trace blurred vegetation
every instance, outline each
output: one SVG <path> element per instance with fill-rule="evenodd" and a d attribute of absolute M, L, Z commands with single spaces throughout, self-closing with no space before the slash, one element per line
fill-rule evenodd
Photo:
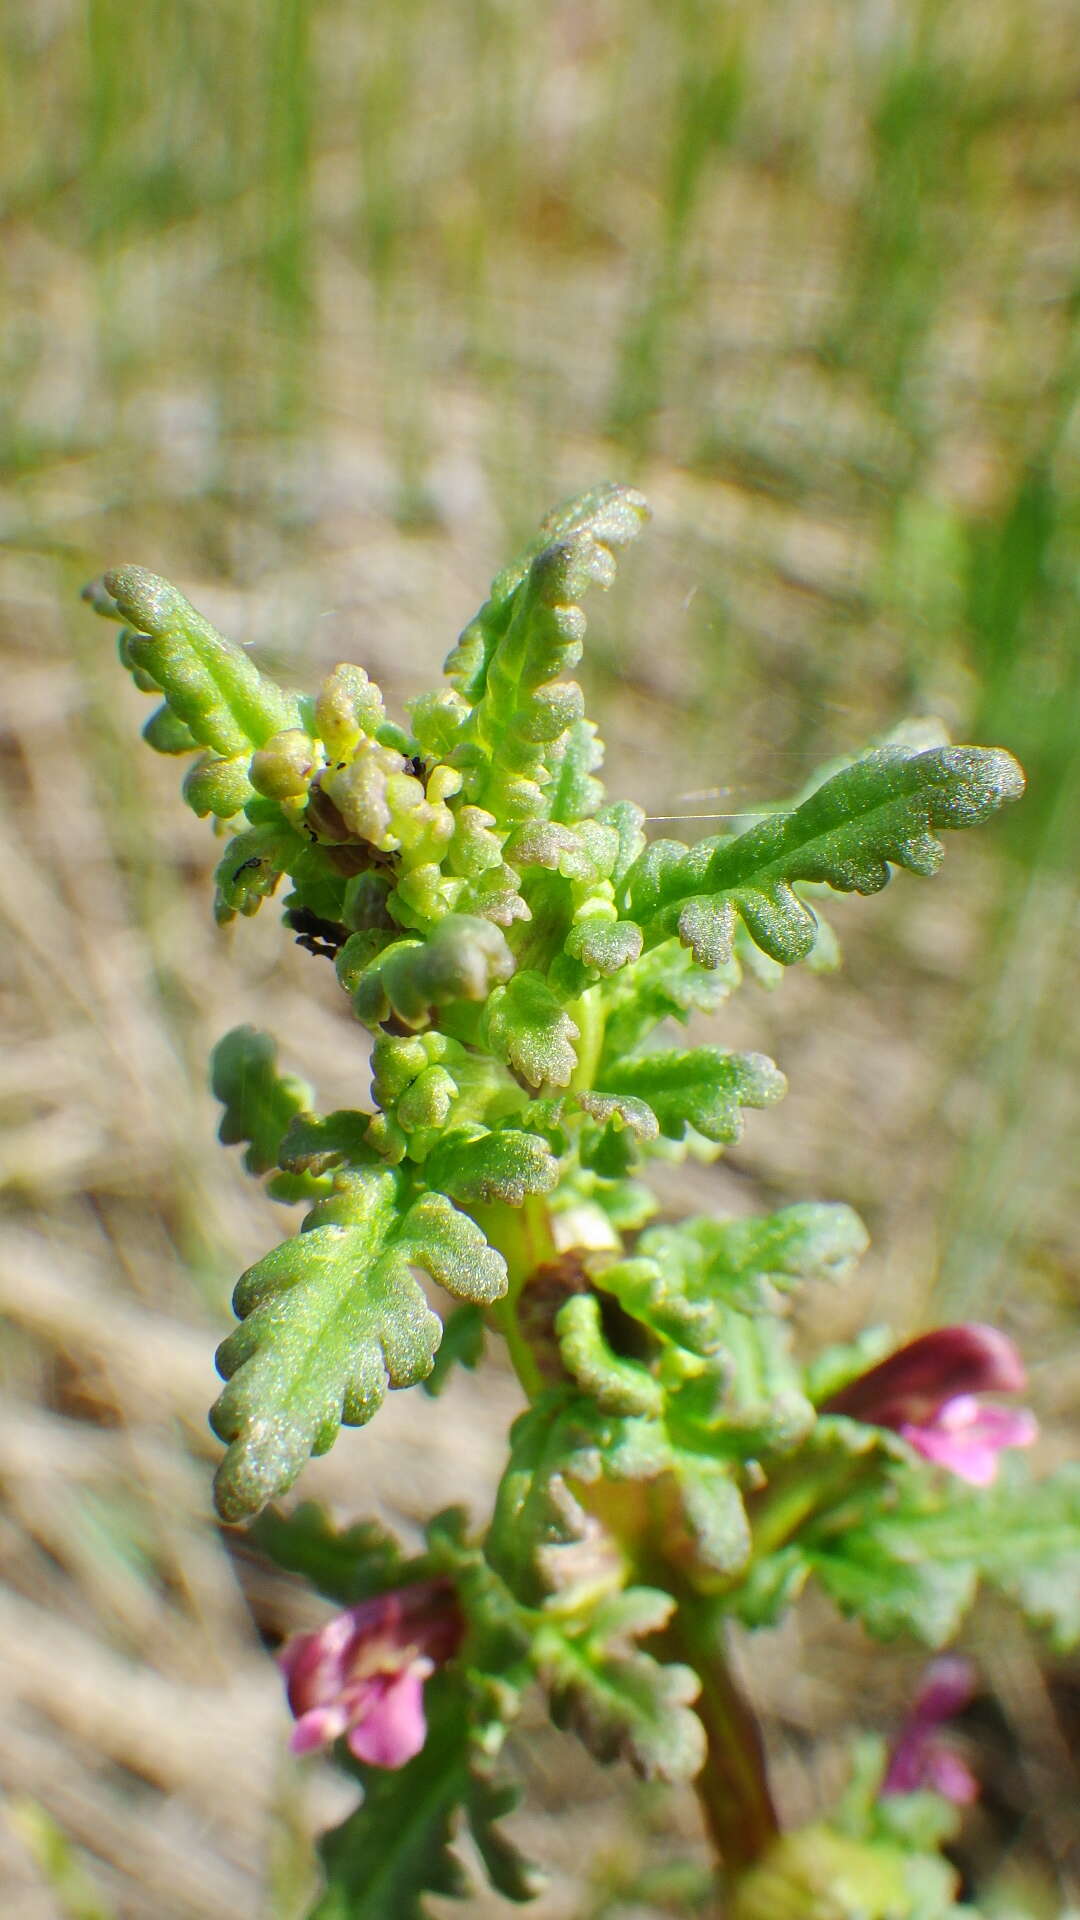
<path fill-rule="evenodd" d="M 46 1245 L 83 1243 L 89 1217 L 126 1285 L 188 1318 L 223 1300 L 222 1237 L 249 1258 L 262 1229 L 213 1155 L 201 1062 L 244 993 L 203 927 L 211 851 L 168 810 L 171 768 L 129 761 L 136 711 L 75 591 L 106 563 L 133 559 L 172 576 L 221 623 L 300 677 L 353 653 L 400 695 L 424 683 L 506 553 L 554 499 L 606 475 L 642 484 L 658 510 L 647 553 L 596 622 L 592 706 L 609 705 L 612 785 L 643 788 L 657 817 L 752 810 L 909 714 L 940 713 L 958 736 L 1008 745 L 1028 767 L 1029 798 L 972 853 L 954 854 L 904 946 L 888 899 L 842 926 L 851 953 L 844 987 L 791 985 L 753 1019 L 794 1079 L 788 1147 L 749 1144 L 740 1175 L 787 1199 L 820 1193 L 862 1205 L 881 1244 L 893 1318 L 1005 1316 L 1038 1360 L 1043 1417 L 1075 1408 L 1078 1368 L 1051 1364 L 1074 1337 L 1080 1280 L 1076 992 L 1080 791 L 1080 39 L 1068 0 L 788 0 L 748 9 L 690 0 L 570 0 L 536 11 L 515 0 L 398 0 L 362 9 L 336 0 L 35 0 L 0 17 L 0 216 L 7 283 L 0 327 L 0 585 L 7 608 L 5 808 L 12 859 L 6 930 L 26 998 L 6 1004 L 18 1059 L 2 1170 L 14 1229 L 44 1209 Z M 71 1576 L 136 1619 L 143 1566 L 162 1567 L 163 1542 L 138 1502 L 104 1483 L 86 1504 Z M 67 1417 L 98 1418 L 84 1381 L 60 1393 L 48 1331 L 17 1320 L 7 1385 Z M 313 962 L 278 959 L 259 931 L 246 975 L 303 1022 Z M 855 1063 L 822 1086 L 813 1034 L 830 990 Z M 115 1010 L 121 1019 L 91 1086 L 74 1064 Z M 1052 1818 L 1035 1840 L 1062 1867 L 1078 1837 Z"/>

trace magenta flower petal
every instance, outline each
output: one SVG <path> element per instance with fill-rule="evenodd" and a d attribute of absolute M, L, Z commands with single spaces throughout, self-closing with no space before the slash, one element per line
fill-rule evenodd
<path fill-rule="evenodd" d="M 1031 1445 L 1037 1437 L 1037 1422 L 1028 1410 L 983 1406 L 974 1395 L 963 1395 L 947 1401 L 934 1416 L 917 1424 L 901 1423 L 899 1432 L 921 1455 L 975 1486 L 989 1486 L 997 1476 L 1000 1452 L 1007 1448 Z"/>
<path fill-rule="evenodd" d="M 289 1740 L 290 1751 L 300 1755 L 331 1744 L 346 1731 L 348 1720 L 344 1707 L 317 1707 L 300 1716 Z"/>
<path fill-rule="evenodd" d="M 959 1655 L 946 1655 L 932 1662 L 925 1673 L 910 1714 L 893 1745 L 881 1791 L 882 1797 L 931 1790 L 959 1805 L 971 1804 L 979 1794 L 979 1781 L 960 1754 L 941 1738 L 938 1729 L 971 1701 L 977 1685 L 973 1664 Z"/>
<path fill-rule="evenodd" d="M 394 1676 L 373 1683 L 374 1698 L 363 1718 L 349 1729 L 346 1742 L 357 1759 L 370 1765 L 390 1769 L 401 1768 L 420 1751 L 426 1738 L 426 1722 L 423 1705 L 423 1682 L 430 1671 L 430 1663 L 422 1662 Z"/>
<path fill-rule="evenodd" d="M 933 1416 L 944 1403 L 960 1396 L 991 1392 L 1019 1392 L 1027 1384 L 1023 1364 L 1013 1342 L 995 1328 L 977 1322 L 937 1329 L 913 1340 L 852 1381 L 825 1403 L 825 1411 L 842 1413 L 867 1423 L 898 1429 L 902 1422 L 917 1424 Z"/>
<path fill-rule="evenodd" d="M 290 1706 L 297 1722 L 289 1745 L 300 1754 L 331 1743 L 345 1733 L 355 1756 L 374 1766 L 401 1767 L 421 1749 L 426 1735 L 422 1685 L 457 1649 L 465 1627 L 451 1582 L 438 1578 L 387 1592 L 332 1617 L 321 1630 L 296 1637 L 278 1654 Z"/>
<path fill-rule="evenodd" d="M 971 1805 L 978 1799 L 981 1783 L 961 1755 L 941 1741 L 927 1742 L 923 1758 L 923 1787 L 928 1788 L 957 1805 Z"/>
<path fill-rule="evenodd" d="M 924 1671 L 913 1705 L 912 1714 L 923 1727 L 936 1727 L 949 1720 L 968 1706 L 975 1697 L 978 1681 L 977 1671 L 973 1662 L 963 1655 L 947 1653 L 932 1660 Z"/>
<path fill-rule="evenodd" d="M 1037 1436 L 1036 1422 L 1029 1411 L 982 1404 L 982 1393 L 1020 1390 L 1025 1382 L 1024 1368 L 1012 1341 L 992 1327 L 973 1323 L 935 1330 L 911 1342 L 851 1382 L 825 1402 L 822 1410 L 895 1431 L 925 1458 L 975 1486 L 989 1486 L 997 1475 L 999 1454 L 1004 1448 L 1030 1445 Z"/>

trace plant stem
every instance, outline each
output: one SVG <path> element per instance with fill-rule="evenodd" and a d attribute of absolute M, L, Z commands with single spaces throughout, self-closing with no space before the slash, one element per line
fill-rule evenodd
<path fill-rule="evenodd" d="M 607 1013 L 602 987 L 598 985 L 589 989 L 568 1009 L 578 1027 L 578 1038 L 576 1049 L 578 1063 L 570 1082 L 570 1091 L 591 1090 L 600 1061 L 605 1034 Z"/>
<path fill-rule="evenodd" d="M 707 1758 L 695 1785 L 710 1833 L 725 1869 L 733 1880 L 759 1860 L 781 1833 L 780 1824 L 768 1781 L 762 1736 L 755 1712 L 737 1684 L 729 1663 L 723 1617 L 718 1602 L 674 1583 L 678 1606 L 665 1638 L 671 1653 L 693 1668 L 702 1683 L 696 1709 L 707 1735 Z"/>
<path fill-rule="evenodd" d="M 508 1270 L 508 1293 L 491 1308 L 492 1319 L 506 1341 L 507 1352 L 522 1387 L 530 1400 L 537 1398 L 546 1384 L 534 1353 L 518 1322 L 517 1305 L 522 1288 L 535 1269 L 558 1258 L 547 1208 L 542 1196 L 530 1196 L 517 1208 L 502 1203 L 473 1207 L 472 1212 L 491 1245 L 504 1255 Z"/>

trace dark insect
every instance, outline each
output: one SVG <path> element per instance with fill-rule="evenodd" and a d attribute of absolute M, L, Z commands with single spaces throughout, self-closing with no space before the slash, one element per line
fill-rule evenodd
<path fill-rule="evenodd" d="M 343 924 L 324 919 L 304 907 L 286 910 L 283 921 L 297 935 L 297 943 L 311 952 L 333 960 L 349 938 L 349 929 Z"/>

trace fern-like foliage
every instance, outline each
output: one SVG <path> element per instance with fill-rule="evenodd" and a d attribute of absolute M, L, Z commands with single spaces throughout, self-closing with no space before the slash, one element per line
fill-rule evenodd
<path fill-rule="evenodd" d="M 616 1460 L 649 1459 L 687 1563 L 725 1578 L 748 1554 L 741 1482 L 755 1458 L 796 1444 L 809 1404 L 792 1377 L 785 1330 L 749 1275 L 785 1273 L 785 1252 L 711 1241 L 706 1226 L 633 1244 L 653 1205 L 638 1176 L 652 1154 L 715 1153 L 738 1138 L 746 1110 L 771 1105 L 784 1092 L 783 1074 L 762 1055 L 672 1044 L 657 1028 L 719 1005 L 747 964 L 776 969 L 820 950 L 814 890 L 877 891 L 897 864 L 924 875 L 939 865 L 941 829 L 973 825 L 1021 790 L 1020 772 L 1004 751 L 894 744 L 829 774 L 808 796 L 743 832 L 691 846 L 646 840 L 641 810 L 603 794 L 600 739 L 572 674 L 582 651 L 587 593 L 607 585 L 647 514 L 636 492 L 605 485 L 553 513 L 526 554 L 502 573 L 447 659 L 444 685 L 411 701 L 406 725 L 393 718 L 362 666 L 337 665 L 309 699 L 283 692 L 164 581 L 131 566 L 107 575 L 93 604 L 123 621 L 119 656 L 138 686 L 162 700 L 146 736 L 161 752 L 194 754 L 184 797 L 229 836 L 217 869 L 217 917 L 252 914 L 286 882 L 285 923 L 307 945 L 331 958 L 356 1017 L 373 1035 L 371 1108 L 320 1117 L 311 1090 L 277 1065 L 273 1043 L 247 1028 L 226 1037 L 215 1054 L 213 1084 L 225 1108 L 221 1131 L 280 1200 L 308 1204 L 304 1226 L 243 1276 L 234 1300 L 241 1323 L 218 1354 L 227 1382 L 212 1419 L 229 1448 L 217 1482 L 221 1512 L 236 1520 L 284 1489 L 340 1426 L 370 1419 L 386 1391 L 432 1375 L 442 1319 L 415 1279 L 418 1269 L 465 1305 L 459 1358 L 478 1352 L 485 1313 L 506 1331 L 527 1276 L 517 1274 L 509 1307 L 497 1307 L 517 1238 L 511 1217 L 538 1208 L 577 1222 L 589 1249 L 583 1297 L 549 1316 L 542 1367 L 621 1431 L 607 1436 Z M 613 1315 L 637 1330 L 622 1351 Z M 729 1267 L 746 1255 L 741 1294 Z"/>
<path fill-rule="evenodd" d="M 210 1418 L 225 1447 L 215 1489 L 224 1520 L 254 1519 L 263 1549 L 350 1612 L 328 1625 L 303 1722 L 302 1742 L 391 1710 L 394 1684 L 404 1685 L 424 1746 L 400 1767 L 348 1764 L 363 1790 L 359 1807 L 323 1843 L 318 1920 L 426 1920 L 429 1897 L 468 1898 L 463 1833 L 499 1894 L 523 1901 L 536 1881 L 502 1824 L 517 1795 L 495 1766 L 529 1685 L 601 1761 L 624 1759 L 645 1778 L 681 1782 L 711 1769 L 702 1800 L 721 1829 L 749 1778 L 760 1859 L 731 1891 L 732 1920 L 770 1920 L 849 1886 L 858 1911 L 915 1920 L 959 1915 L 932 1795 L 895 1815 L 878 1765 L 858 1778 L 836 1818 L 777 1838 L 756 1753 L 716 1676 L 725 1617 L 771 1625 L 811 1580 L 876 1637 L 946 1642 L 984 1581 L 1012 1600 L 1062 1649 L 1080 1639 L 1080 1481 L 1072 1470 L 1032 1483 L 1019 1470 L 972 1490 L 956 1431 L 984 1449 L 970 1478 L 989 1481 L 985 1451 L 1033 1438 L 1032 1416 L 991 1407 L 983 1432 L 976 1393 L 1018 1389 L 1020 1358 L 993 1328 L 945 1329 L 885 1358 L 872 1336 L 801 1361 L 788 1313 L 790 1295 L 841 1278 L 866 1247 L 865 1228 L 846 1206 L 801 1204 L 761 1216 L 662 1223 L 644 1173 L 651 1158 L 715 1157 L 786 1090 L 775 1063 L 676 1030 L 718 1009 L 747 973 L 772 985 L 792 963 L 834 966 L 838 947 L 819 910 L 827 893 L 876 894 L 894 871 L 936 873 L 943 831 L 978 825 L 1023 789 L 1010 754 L 910 733 L 822 773 L 805 792 L 747 828 L 694 844 L 648 840 L 640 808 L 604 795 L 601 742 L 576 680 L 590 589 L 607 586 L 647 516 L 639 494 L 605 485 L 557 510 L 527 552 L 500 575 L 447 659 L 444 682 L 394 719 L 363 666 L 338 664 L 309 698 L 282 691 L 164 580 L 125 566 L 89 592 L 96 611 L 121 619 L 120 662 L 157 705 L 144 734 L 155 751 L 189 758 L 183 797 L 225 839 L 216 870 L 217 919 L 251 915 L 280 890 L 287 930 L 334 972 L 370 1047 L 370 1099 L 328 1114 L 266 1036 L 243 1026 L 221 1040 L 211 1065 L 222 1136 L 277 1201 L 306 1208 L 300 1225 L 242 1275 L 217 1363 L 225 1383 Z M 485 1530 L 454 1513 L 438 1516 L 413 1557 L 376 1524 L 337 1530 L 317 1511 L 267 1508 L 345 1425 L 364 1425 L 394 1387 L 444 1388 L 455 1366 L 475 1368 L 492 1333 L 503 1335 L 527 1397 Z M 452 1630 L 423 1650 L 389 1631 L 415 1582 L 445 1605 Z M 896 1409 L 899 1378 L 915 1380 L 914 1416 Z"/>

